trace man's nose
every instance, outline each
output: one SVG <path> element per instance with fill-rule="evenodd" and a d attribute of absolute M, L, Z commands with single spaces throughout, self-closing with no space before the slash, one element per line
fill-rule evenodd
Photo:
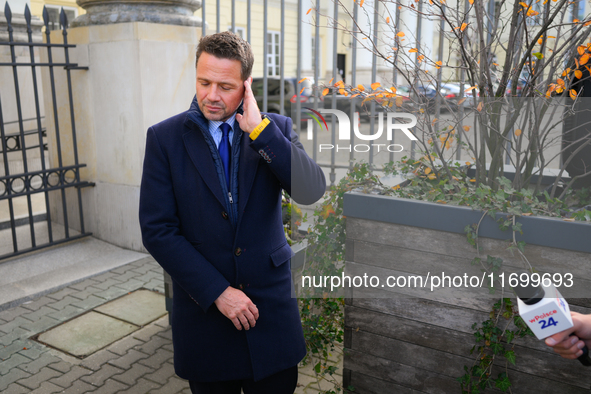
<path fill-rule="evenodd" d="M 214 102 L 219 101 L 220 98 L 218 89 L 220 89 L 215 85 L 211 85 L 209 91 L 208 89 L 207 99 L 210 101 Z"/>

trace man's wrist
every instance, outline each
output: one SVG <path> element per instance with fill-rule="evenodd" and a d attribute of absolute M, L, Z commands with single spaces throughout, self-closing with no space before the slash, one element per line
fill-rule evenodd
<path fill-rule="evenodd" d="M 262 120 L 249 134 L 251 140 L 255 140 L 259 135 L 267 126 L 270 122 L 270 120 L 268 116 L 264 115 L 262 115 Z"/>

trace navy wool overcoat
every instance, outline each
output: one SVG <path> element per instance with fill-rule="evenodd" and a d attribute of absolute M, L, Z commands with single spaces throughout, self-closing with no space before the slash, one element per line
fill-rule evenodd
<path fill-rule="evenodd" d="M 172 323 L 175 371 L 181 378 L 205 382 L 251 378 L 256 381 L 297 364 L 306 353 L 297 300 L 291 296 L 290 248 L 283 233 L 281 202 L 281 192 L 284 188 L 297 203 L 310 204 L 322 197 L 326 186 L 322 170 L 307 155 L 292 128 L 291 118 L 268 113 L 271 122 L 254 141 L 235 124 L 234 129 L 233 160 L 239 163 L 234 168 L 230 197 L 225 183 L 220 182 L 220 159 L 209 136 L 208 125 L 194 98 L 191 109 L 148 128 L 140 198 L 140 222 L 144 246 L 173 279 L 173 300 Z M 213 301 L 229 286 L 241 289 L 257 306 L 260 316 L 255 326 L 249 330 L 237 330 L 231 321 L 220 313 Z"/>

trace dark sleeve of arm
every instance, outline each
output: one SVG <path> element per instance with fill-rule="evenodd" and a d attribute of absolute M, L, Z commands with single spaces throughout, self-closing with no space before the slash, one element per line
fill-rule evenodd
<path fill-rule="evenodd" d="M 326 182 L 324 174 L 320 167 L 307 155 L 297 135 L 292 129 L 292 123 L 290 118 L 285 118 L 285 123 L 279 127 L 273 119 L 256 139 L 251 142 L 251 147 L 260 153 L 279 180 L 282 186 L 297 203 L 307 205 L 318 201 L 323 195 L 326 189 Z"/>
<path fill-rule="evenodd" d="M 146 248 L 160 265 L 164 268 L 177 284 L 181 286 L 189 295 L 196 302 L 206 311 L 225 289 L 230 285 L 225 278 L 213 265 L 202 256 L 180 232 L 180 223 L 177 213 L 177 206 L 173 188 L 169 161 L 159 142 L 154 130 L 150 128 L 147 135 L 146 148 L 140 194 L 140 205 L 139 216 L 143 242 Z"/>

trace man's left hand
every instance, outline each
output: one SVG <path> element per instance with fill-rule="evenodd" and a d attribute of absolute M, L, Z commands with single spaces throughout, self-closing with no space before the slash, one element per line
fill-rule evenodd
<path fill-rule="evenodd" d="M 236 119 L 239 124 L 241 129 L 245 132 L 250 134 L 262 121 L 261 115 L 255 98 L 250 85 L 251 77 L 244 82 L 245 89 L 243 103 L 243 114 L 236 114 Z"/>

